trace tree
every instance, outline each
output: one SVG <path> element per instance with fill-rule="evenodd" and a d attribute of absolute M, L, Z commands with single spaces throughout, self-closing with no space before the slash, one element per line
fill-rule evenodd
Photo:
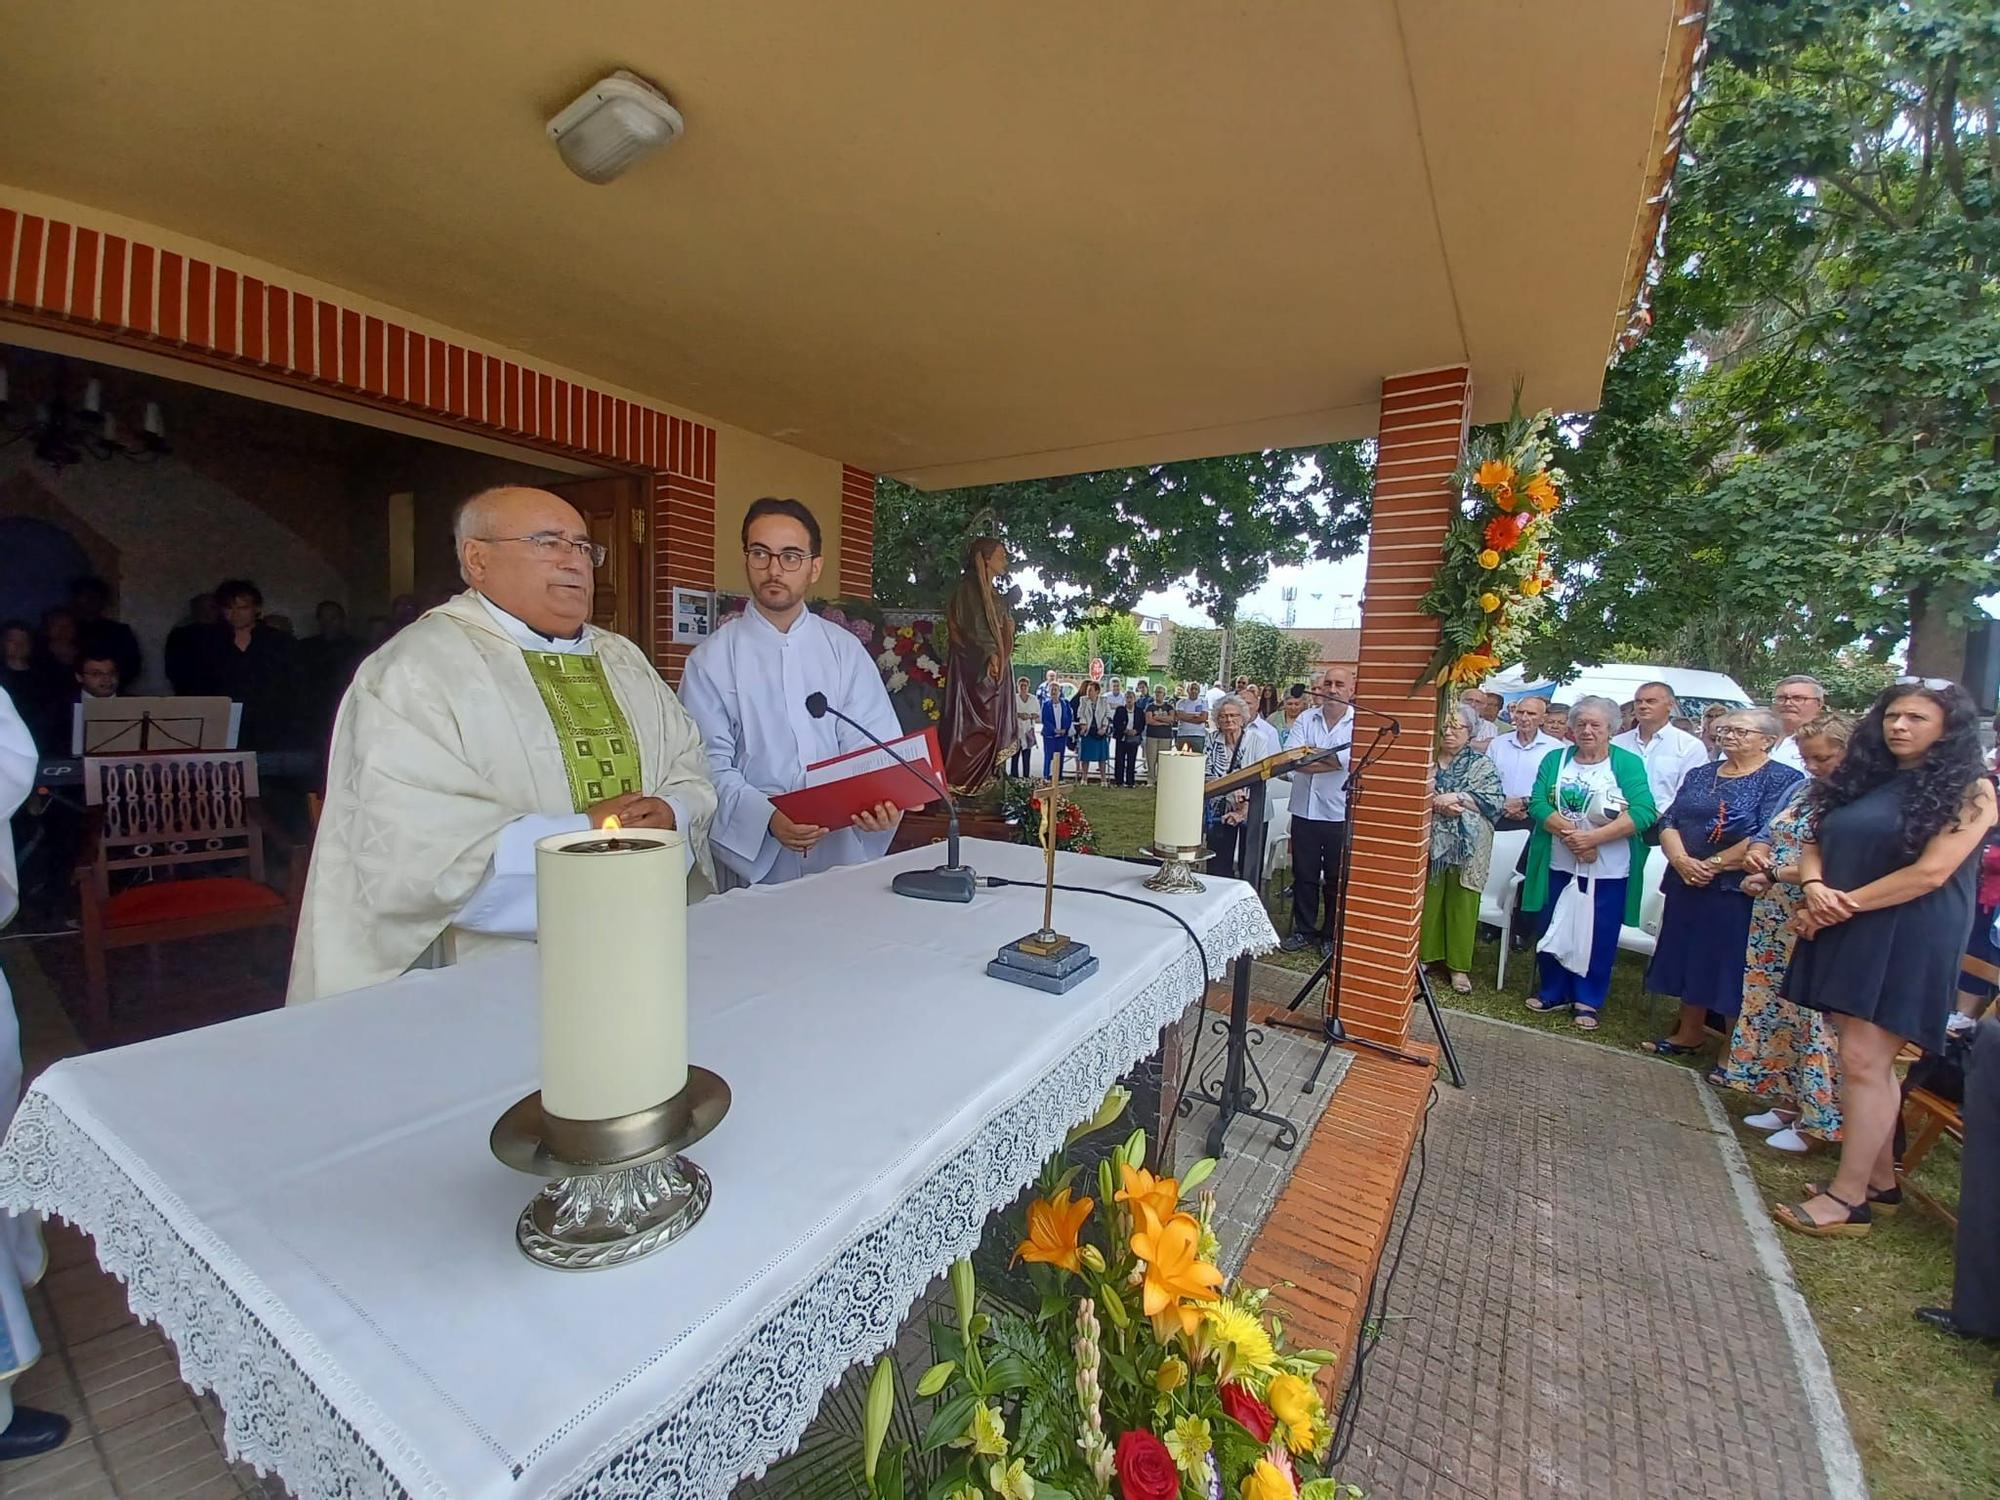
<path fill-rule="evenodd" d="M 875 596 L 884 604 L 932 608 L 948 594 L 958 575 L 967 541 L 985 531 L 1006 541 L 1016 568 L 1033 568 L 1045 587 L 1038 599 L 1018 605 L 1024 615 L 1045 623 L 1075 623 L 1097 608 L 1127 613 L 1144 594 L 1187 580 L 1195 603 L 1221 622 L 1231 621 L 1242 598 L 1264 582 L 1272 565 L 1348 556 L 1366 536 L 1374 450 L 1370 444 L 1346 443 L 1296 450 L 1276 450 L 925 494 L 890 479 L 878 480 L 874 561 Z"/>
<path fill-rule="evenodd" d="M 1017 635 L 1014 653 L 1016 661 L 1055 669 L 1066 674 L 1079 675 L 1087 671 L 1093 650 L 1103 661 L 1106 674 L 1128 677 L 1144 674 L 1149 668 L 1150 646 L 1132 615 L 1103 612 L 1087 618 L 1083 628 L 1055 630 L 1044 628 L 1025 630 Z"/>
<path fill-rule="evenodd" d="M 1293 635 L 1275 625 L 1259 620 L 1242 620 L 1235 625 L 1234 661 L 1229 673 L 1279 688 L 1304 679 L 1317 659 L 1317 645 L 1309 638 Z M 1170 648 L 1170 670 L 1177 680 L 1218 681 L 1222 630 L 1176 625 Z"/>
<path fill-rule="evenodd" d="M 1981 0 L 1740 0 L 1712 13 L 1710 69 L 1690 126 L 1650 336 L 1613 365 L 1599 412 L 1573 424 L 1572 499 L 1556 561 L 1566 581 L 1546 638 L 1529 654 L 1541 666 L 1599 658 L 1615 640 L 1657 647 L 1703 632 L 1738 642 L 1749 666 L 1799 650 L 1821 660 L 1848 646 L 1879 662 L 1907 636 L 1910 669 L 1928 675 L 1962 675 L 1965 634 L 1980 595 L 2000 588 L 2000 53 L 2000 12 Z"/>

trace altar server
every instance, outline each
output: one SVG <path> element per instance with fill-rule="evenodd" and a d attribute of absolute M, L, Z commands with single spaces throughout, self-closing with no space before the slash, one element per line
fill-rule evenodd
<path fill-rule="evenodd" d="M 823 570 L 821 529 L 811 510 L 796 499 L 760 498 L 751 505 L 740 533 L 752 598 L 741 616 L 724 624 L 689 656 L 682 684 L 683 700 L 701 730 L 718 799 L 712 842 L 718 866 L 741 883 L 777 883 L 833 867 L 867 861 L 885 853 L 902 813 L 892 801 L 859 814 L 855 826 L 836 830 L 796 823 L 774 807 L 770 795 L 801 788 L 806 766 L 866 747 L 868 739 L 830 714 L 815 720 L 804 706 L 808 695 L 822 692 L 829 703 L 886 741 L 902 733 L 879 671 L 869 653 L 849 631 L 829 625 L 805 608 L 805 598 Z"/>
<path fill-rule="evenodd" d="M 330 757 L 326 801 L 312 854 L 288 997 L 295 1004 L 393 978 L 440 944 L 440 957 L 457 962 L 535 936 L 534 842 L 548 835 L 599 826 L 612 814 L 627 828 L 682 829 L 701 864 L 715 800 L 696 726 L 637 644 L 590 625 L 595 568 L 605 557 L 576 510 L 552 492 L 512 486 L 480 493 L 463 504 L 454 518 L 454 538 L 467 591 L 424 615 L 363 661 L 341 704 Z"/>
<path fill-rule="evenodd" d="M 41 1350 L 24 1296 L 24 1287 L 38 1281 L 46 1264 L 37 1219 L 0 1211 L 0 1462 L 31 1457 L 58 1447 L 69 1433 L 69 1421 L 56 1413 L 13 1405 L 12 1382 L 39 1358 Z M 0 927 L 11 921 L 18 908 L 17 874 L 9 820 L 33 787 L 37 763 L 35 746 L 11 699 L 0 693 Z M 0 1136 L 4 1136 L 21 1094 L 23 1071 L 17 1017 L 4 973 L 0 973 Z"/>

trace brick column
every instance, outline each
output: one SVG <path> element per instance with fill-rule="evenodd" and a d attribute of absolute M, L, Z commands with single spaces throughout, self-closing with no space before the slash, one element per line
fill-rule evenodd
<path fill-rule="evenodd" d="M 1412 686 L 1436 646 L 1438 624 L 1417 609 L 1438 564 L 1456 498 L 1448 485 L 1465 437 L 1470 396 L 1469 370 L 1458 367 L 1388 379 L 1383 383 L 1377 464 L 1362 615 L 1357 701 L 1397 717 L 1402 737 L 1366 776 L 1352 831 L 1354 847 L 1345 936 L 1341 1015 L 1354 1035 L 1398 1046 L 1408 1037 L 1429 831 L 1427 787 L 1436 722 L 1435 690 Z M 1374 720 L 1356 721 L 1357 750 L 1373 736 Z"/>
<path fill-rule="evenodd" d="M 838 575 L 838 592 L 843 598 L 872 598 L 872 564 L 876 475 L 853 467 L 843 465 L 840 516 L 840 553 Z"/>
<path fill-rule="evenodd" d="M 653 507 L 652 524 L 654 599 L 652 657 L 667 682 L 677 685 L 691 647 L 673 643 L 672 590 L 675 586 L 712 590 L 715 586 L 716 547 L 715 518 L 716 433 L 710 427 L 670 415 L 668 422 L 667 465 L 651 474 Z"/>

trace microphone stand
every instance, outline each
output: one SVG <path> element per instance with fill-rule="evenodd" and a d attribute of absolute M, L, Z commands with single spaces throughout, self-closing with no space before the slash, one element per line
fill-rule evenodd
<path fill-rule="evenodd" d="M 831 716 L 852 727 L 941 798 L 948 808 L 947 864 L 927 870 L 902 872 L 892 879 L 892 892 L 916 899 L 964 903 L 973 901 L 977 882 L 976 872 L 960 862 L 960 834 L 958 812 L 954 798 L 939 779 L 924 772 L 858 721 L 830 705 L 823 693 L 814 692 L 804 701 L 808 713 L 815 719 Z"/>

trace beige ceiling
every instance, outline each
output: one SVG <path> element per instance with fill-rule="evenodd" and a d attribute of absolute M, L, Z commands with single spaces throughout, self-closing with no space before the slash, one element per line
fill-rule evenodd
<path fill-rule="evenodd" d="M 1383 375 L 1470 361 L 1486 418 L 1502 412 L 1518 379 L 1531 406 L 1592 407 L 1623 306 L 1672 61 L 1674 0 L 1037 0 L 967 5 L 928 0 L 598 0 L 564 6 L 462 0 L 99 0 L 9 7 L 0 23 L 0 180 L 160 225 L 420 313 L 468 333 L 860 466 L 934 486 L 1368 434 Z M 688 121 L 685 138 L 613 185 L 591 187 L 562 168 L 542 124 L 583 87 L 620 65 L 660 82 Z"/>

